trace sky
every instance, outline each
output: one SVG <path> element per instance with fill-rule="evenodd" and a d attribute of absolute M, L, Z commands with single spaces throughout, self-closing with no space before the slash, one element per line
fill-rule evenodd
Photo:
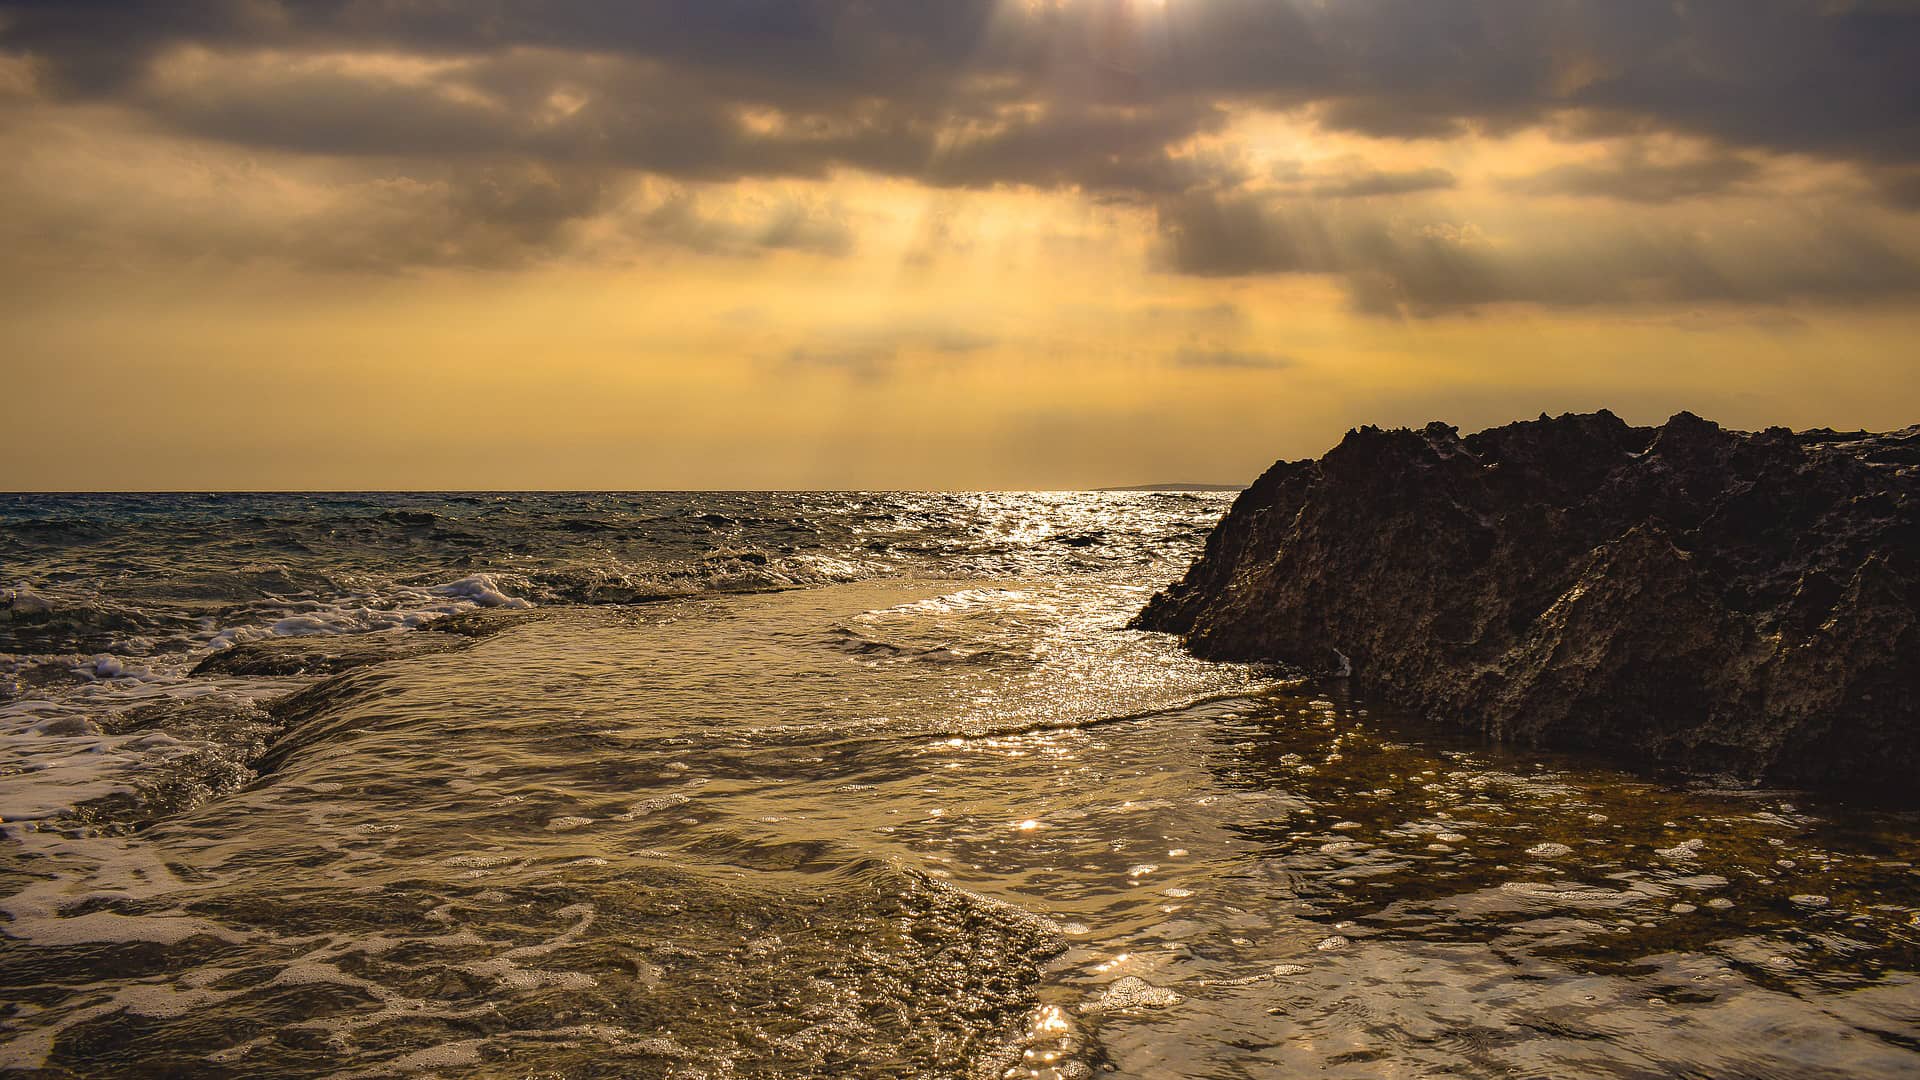
<path fill-rule="evenodd" d="M 1608 408 L 1639 424 L 1687 409 L 1732 427 L 1898 428 L 1920 420 L 1920 4 L 1903 0 L 543 0 L 0 2 L 0 490 L 348 489 L 1071 488 L 1161 482 L 1246 482 L 1278 458 L 1318 456 L 1356 424 L 1488 426 L 1547 413 Z"/>

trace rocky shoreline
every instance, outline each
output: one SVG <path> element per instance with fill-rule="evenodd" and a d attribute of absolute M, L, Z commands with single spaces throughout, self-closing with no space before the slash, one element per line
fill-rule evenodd
<path fill-rule="evenodd" d="M 1415 430 L 1356 429 L 1322 459 L 1278 463 L 1240 497 L 1183 579 L 1149 602 L 1134 626 L 1178 634 L 1203 657 L 1277 662 L 1313 674 L 1349 676 L 1361 691 L 1506 742 L 1601 752 L 1634 763 L 1776 783 L 1869 789 L 1914 801 L 1920 736 L 1920 426 L 1889 434 L 1727 430 L 1686 412 L 1657 427 L 1634 427 L 1606 411 L 1517 423 L 1464 437 L 1444 423 Z"/>

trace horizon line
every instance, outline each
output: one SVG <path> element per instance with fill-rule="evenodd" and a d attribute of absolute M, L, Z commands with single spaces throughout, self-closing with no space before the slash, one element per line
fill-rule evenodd
<path fill-rule="evenodd" d="M 851 487 L 844 488 L 740 487 L 690 488 L 362 488 L 355 487 L 296 489 L 240 488 L 170 488 L 32 489 L 0 490 L 0 498 L 47 495 L 518 495 L 557 494 L 631 495 L 652 494 L 968 494 L 1129 493 L 1227 492 L 1245 490 L 1252 482 L 1231 484 L 1197 482 L 1084 487 L 930 488 Z"/>

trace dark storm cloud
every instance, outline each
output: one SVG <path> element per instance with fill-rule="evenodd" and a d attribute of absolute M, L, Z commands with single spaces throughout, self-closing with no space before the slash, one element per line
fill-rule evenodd
<path fill-rule="evenodd" d="M 93 97 L 120 93 L 142 76 L 155 53 L 180 41 L 219 43 L 256 40 L 273 34 L 270 29 L 253 24 L 248 5 L 234 0 L 210 0 L 206 3 L 169 3 L 165 0 L 100 0 L 8 0 L 0 5 L 0 48 L 28 53 L 48 62 L 55 87 L 68 95 Z"/>
<path fill-rule="evenodd" d="M 1880 207 L 1920 207 L 1920 4 L 1884 0 L 1212 0 L 1128 7 L 1122 1 L 877 3 L 866 0 L 683 0 L 622 4 L 583 0 L 206 0 L 200 3 L 0 0 L 0 56 L 29 59 L 37 99 L 112 105 L 143 129 L 312 158 L 344 177 L 332 204 L 276 231 L 205 223 L 203 243 L 334 266 L 519 266 L 619 235 L 722 256 L 793 250 L 834 257 L 854 250 L 852 227 L 837 212 L 804 205 L 719 206 L 685 195 L 636 201 L 636 188 L 690 190 L 747 178 L 826 179 L 845 169 L 943 186 L 1073 189 L 1156 211 L 1168 269 L 1203 276 L 1318 274 L 1340 278 L 1362 311 L 1426 314 L 1512 301 L 1552 305 L 1889 299 L 1920 291 L 1914 263 L 1889 237 L 1844 214 L 1802 215 L 1779 203 L 1758 230 L 1731 221 L 1710 232 L 1660 218 L 1667 205 L 1749 190 L 1789 153 L 1851 165 Z M 1247 108 L 1296 109 L 1325 128 L 1411 142 L 1539 127 L 1565 139 L 1604 139 L 1628 149 L 1501 182 L 1517 206 L 1542 196 L 1632 203 L 1646 219 L 1602 226 L 1554 221 L 1490 244 L 1465 221 L 1388 219 L 1381 207 L 1397 196 L 1449 191 L 1459 183 L 1445 168 L 1383 169 L 1358 161 L 1295 177 L 1254 178 L 1223 134 Z M 845 355 L 875 358 L 884 347 L 858 343 Z"/>
<path fill-rule="evenodd" d="M 1588 114 L 1585 123 L 1614 130 L 1675 130 L 1738 145 L 1843 158 L 1911 160 L 1920 156 L 1920 132 L 1912 122 L 1920 94 L 1920 7 L 1902 0 L 1570 0 L 1553 4 L 1520 0 L 1350 0 L 1313 6 L 1299 21 L 1293 50 L 1261 33 L 1260 0 L 1215 0 L 1189 6 L 1191 22 L 1221 24 L 1284 51 L 1267 55 L 1269 76 L 1261 78 L 1257 52 L 1244 45 L 1235 52 L 1246 64 L 1217 66 L 1216 82 L 1294 102 L 1321 102 L 1321 123 L 1368 134 L 1407 138 L 1445 137 L 1470 124 L 1499 132 L 1568 111 Z"/>
<path fill-rule="evenodd" d="M 1553 228 L 1517 228 L 1515 241 L 1495 244 L 1470 225 L 1442 221 L 1414 222 L 1357 212 L 1331 213 L 1282 200 L 1200 194 L 1169 201 L 1159 211 L 1168 266 L 1183 273 L 1212 276 L 1312 274 L 1342 279 L 1356 308 L 1372 314 L 1436 315 L 1500 303 L 1529 303 L 1552 307 L 1688 303 L 1775 303 L 1793 300 L 1851 303 L 1896 299 L 1920 292 L 1920 262 L 1865 225 L 1814 213 L 1747 227 L 1733 226 L 1716 232 L 1681 225 L 1608 223 L 1583 231 L 1564 222 Z"/>
<path fill-rule="evenodd" d="M 6 2 L 0 47 L 40 58 L 57 93 L 117 98 L 205 136 L 327 153 L 517 152 L 552 159 L 593 159 L 686 176 L 813 174 L 844 165 L 956 184 L 1003 182 L 1161 190 L 1196 183 L 1164 148 L 1221 122 L 1212 104 L 1234 100 L 1315 108 L 1323 125 L 1396 138 L 1444 137 L 1468 126 L 1501 129 L 1558 118 L 1597 131 L 1679 131 L 1738 146 L 1874 162 L 1920 161 L 1920 9 L 1909 3 L 1832 0 L 1363 0 L 1209 0 L 1172 4 L 1117 24 L 1114 2 L 1027 6 L 986 0 L 884 5 L 850 0 L 702 0 L 633 4 L 507 0 L 465 5 L 426 0 L 310 2 L 93 3 Z M 283 86 L 154 96 L 147 78 L 153 60 L 184 44 L 232 54 L 252 49 L 399 53 L 474 61 L 474 69 L 445 76 L 491 98 L 448 97 L 444 84 L 351 86 L 356 76 L 289 73 Z M 537 104 L 569 86 L 587 99 L 579 114 L 540 119 Z M 793 122 L 766 130 L 740 125 L 741 109 L 774 108 Z M 956 123 L 980 136 L 966 153 L 935 154 Z M 1131 106 L 1124 119 L 1097 106 Z"/>

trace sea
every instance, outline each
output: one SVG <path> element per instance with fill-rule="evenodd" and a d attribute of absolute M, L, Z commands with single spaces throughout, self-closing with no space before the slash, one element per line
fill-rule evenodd
<path fill-rule="evenodd" d="M 1912 813 L 1718 779 L 1630 775 L 1591 759 L 1504 750 L 1352 693 L 1345 683 L 1193 658 L 1173 638 L 1127 629 L 1144 601 L 1183 572 L 1234 497 L 1230 492 L 242 494 L 0 495 L 0 1072 L 28 1077 L 975 1078 L 1908 1078 L 1920 1075 L 1920 821 Z"/>

